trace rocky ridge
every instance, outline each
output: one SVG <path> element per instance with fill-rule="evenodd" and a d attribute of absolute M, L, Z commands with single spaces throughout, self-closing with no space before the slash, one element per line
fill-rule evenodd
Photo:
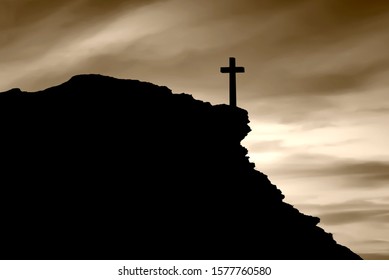
<path fill-rule="evenodd" d="M 30 93 L 15 89 L 0 94 L 0 114 L 2 122 L 2 156 L 0 160 L 2 195 L 1 210 L 4 216 L 1 237 L 4 242 L 0 253 L 1 259 L 361 259 L 346 247 L 336 243 L 331 234 L 318 227 L 319 218 L 305 215 L 283 201 L 284 197 L 280 190 L 250 162 L 247 150 L 240 143 L 250 131 L 248 115 L 245 110 L 224 105 L 215 105 L 197 100 L 187 94 L 174 94 L 168 88 L 134 80 L 124 80 L 98 75 L 79 75 L 60 85 L 38 92 Z"/>

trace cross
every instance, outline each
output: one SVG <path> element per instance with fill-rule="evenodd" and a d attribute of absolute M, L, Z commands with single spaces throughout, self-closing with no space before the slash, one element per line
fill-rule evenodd
<path fill-rule="evenodd" d="M 236 67 L 236 61 L 234 57 L 230 57 L 229 60 L 229 67 L 221 67 L 220 70 L 221 73 L 229 73 L 230 93 L 230 106 L 236 107 L 237 106 L 236 97 L 236 73 L 244 73 L 245 71 L 244 67 Z"/>

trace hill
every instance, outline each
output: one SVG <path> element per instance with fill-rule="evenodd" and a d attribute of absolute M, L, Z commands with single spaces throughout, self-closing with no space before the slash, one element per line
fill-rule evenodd
<path fill-rule="evenodd" d="M 2 124 L 1 151 L 2 229 L 0 236 L 3 243 L 0 253 L 0 259 L 361 259 L 355 253 L 335 242 L 331 234 L 318 227 L 319 218 L 305 215 L 283 201 L 284 197 L 279 189 L 249 161 L 248 152 L 239 142 L 250 132 L 248 115 L 245 110 L 224 105 L 212 105 L 195 99 L 187 94 L 173 94 L 168 88 L 134 80 L 123 80 L 97 75 L 78 75 L 63 84 L 38 92 L 30 93 L 14 89 L 0 94 L 0 113 Z"/>

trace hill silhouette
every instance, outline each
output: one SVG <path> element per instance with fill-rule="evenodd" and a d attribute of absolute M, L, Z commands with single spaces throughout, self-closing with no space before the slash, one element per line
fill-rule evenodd
<path fill-rule="evenodd" d="M 250 131 L 248 115 L 245 110 L 225 105 L 213 105 L 194 99 L 188 94 L 173 94 L 169 88 L 134 80 L 124 80 L 98 75 L 79 75 L 60 85 L 39 92 L 29 93 L 14 89 L 0 94 L 1 138 L 1 204 L 2 222 L 0 259 L 361 259 L 358 255 L 333 240 L 332 235 L 317 226 L 319 218 L 305 215 L 283 201 L 284 195 L 269 180 L 266 175 L 256 170 L 247 155 L 247 150 L 239 144 Z"/>

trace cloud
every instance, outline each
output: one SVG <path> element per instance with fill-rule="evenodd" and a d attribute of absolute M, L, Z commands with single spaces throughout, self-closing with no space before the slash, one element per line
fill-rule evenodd
<path fill-rule="evenodd" d="M 289 164 L 282 164 L 275 169 L 273 173 L 289 177 L 313 178 L 334 177 L 347 181 L 347 185 L 350 187 L 366 189 L 377 188 L 384 188 L 389 186 L 389 161 L 360 160 L 340 158 L 324 155 L 303 153 L 305 154 L 293 154 L 284 158 L 282 161 Z"/>
<path fill-rule="evenodd" d="M 243 102 L 244 108 L 249 108 L 250 112 L 250 118 L 260 120 L 263 122 L 274 122 L 284 124 L 295 124 L 304 125 L 305 129 L 310 129 L 324 127 L 335 126 L 338 119 L 334 119 L 334 114 L 333 112 L 339 108 L 339 104 L 326 98 L 318 96 L 308 96 L 304 97 L 296 95 L 292 93 L 283 95 L 283 98 L 278 98 L 281 96 L 267 96 L 261 93 Z"/>
<path fill-rule="evenodd" d="M 347 23 L 346 27 L 350 27 L 351 24 L 359 23 L 373 19 L 384 15 L 389 12 L 389 3 L 384 0 L 378 0 L 369 2 L 365 1 L 357 0 L 344 0 L 340 1 L 334 0 L 322 0 L 322 6 L 325 10 L 324 15 L 331 15 L 330 20 L 334 20 L 334 26 L 342 23 L 345 24 Z"/>
<path fill-rule="evenodd" d="M 90 11 L 84 6 L 88 3 L 81 1 L 75 1 L 32 24 L 31 31 L 39 30 L 39 32 L 28 32 L 24 30 L 24 35 L 11 44 L 0 49 L 0 55 L 7 58 L 0 63 L 1 68 L 7 68 L 8 72 L 1 72 L 4 91 L 8 86 L 27 87 L 37 90 L 51 85 L 47 83 L 55 77 L 62 77 L 62 82 L 68 79 L 68 72 L 70 76 L 80 73 L 83 68 L 89 72 L 96 72 L 94 66 L 98 64 L 92 61 L 99 59 L 102 65 L 105 59 L 105 68 L 115 68 L 114 61 L 122 60 L 124 61 L 142 59 L 147 66 L 147 56 L 140 44 L 150 36 L 157 36 L 167 30 L 176 28 L 193 19 L 189 13 L 183 13 L 179 12 L 173 17 L 176 8 L 180 12 L 180 6 L 176 6 L 177 1 L 167 1 L 156 2 L 149 5 L 143 5 L 121 10 L 119 6 L 111 7 L 116 13 L 109 13 L 109 8 L 104 14 L 101 9 L 93 8 L 97 10 L 96 15 L 84 18 L 85 11 Z M 123 52 L 130 47 L 134 49 L 135 45 L 137 52 L 128 54 Z M 46 84 L 40 84 L 41 76 L 46 76 Z M 108 64 L 107 57 L 116 58 Z M 156 49 L 169 49 L 157 45 Z M 122 67 L 121 72 L 126 72 L 126 68 Z M 148 67 L 148 72 L 152 72 L 152 67 Z M 155 62 L 159 62 L 157 57 Z M 149 56 L 153 55 L 149 52 Z"/>
<path fill-rule="evenodd" d="M 4 0 L 0 2 L 0 41 L 2 47 L 16 43 L 26 37 L 42 38 L 42 35 L 46 36 L 51 32 L 53 36 L 48 40 L 44 41 L 50 44 L 53 39 L 59 39 L 69 32 L 76 33 L 82 28 L 89 24 L 95 24 L 108 18 L 113 16 L 124 8 L 131 9 L 154 2 L 153 0 L 134 0 L 130 1 L 122 0 L 105 1 L 97 0 L 74 0 L 66 1 L 62 0 L 56 1 L 40 0 L 28 1 L 30 0 L 12 1 Z M 24 45 L 27 48 L 34 47 L 35 44 L 43 43 L 38 40 L 30 42 L 34 44 Z"/>
<path fill-rule="evenodd" d="M 359 223 L 363 221 L 371 222 L 384 223 L 389 223 L 389 214 L 388 216 L 389 207 L 386 205 L 386 209 L 380 210 L 375 210 L 347 211 L 321 214 L 320 217 L 323 224 L 330 225 L 335 225 L 351 223 Z"/>
<path fill-rule="evenodd" d="M 65 7 L 72 6 L 77 6 L 77 10 L 74 14 L 74 18 L 87 20 L 94 17 L 100 16 L 103 14 L 107 15 L 112 11 L 116 11 L 121 9 L 124 7 L 128 7 L 132 8 L 146 5 L 150 3 L 164 0 L 113 0 L 109 1 L 99 0 L 58 0 L 54 1 L 44 0 L 23 0 L 15 1 L 3 0 L 0 2 L 1 8 L 1 29 L 14 28 L 18 28 L 38 22 L 43 18 L 47 17 L 59 10 Z"/>
<path fill-rule="evenodd" d="M 303 204 L 300 206 L 307 207 L 314 207 L 320 211 L 326 213 L 334 211 L 357 211 L 365 209 L 377 211 L 380 211 L 388 208 L 387 200 L 389 199 L 389 193 L 385 196 L 380 196 L 373 199 L 373 198 L 366 199 L 362 198 L 342 201 L 342 202 L 327 204 Z"/>
<path fill-rule="evenodd" d="M 267 152 L 276 151 L 278 152 L 284 149 L 284 145 L 283 141 L 279 140 L 270 141 L 272 140 L 268 141 L 256 141 L 254 142 L 252 141 L 246 144 L 246 146 L 250 151 L 250 153 L 254 153 Z"/>
<path fill-rule="evenodd" d="M 127 1 L 123 0 L 107 1 L 97 0 L 47 1 L 39 0 L 32 5 L 26 0 L 9 4 L 5 11 L 14 18 L 11 37 L 6 35 L 9 48 L 0 48 L 0 53 L 9 63 L 0 66 L 15 71 L 23 68 L 23 63 L 14 63 L 18 60 L 30 65 L 36 65 L 34 73 L 48 68 L 47 75 L 57 75 L 50 65 L 36 62 L 33 58 L 49 57 L 53 64 L 61 64 L 70 76 L 81 72 L 101 69 L 96 62 L 101 60 L 106 69 L 114 69 L 111 73 L 120 76 L 127 74 L 130 65 L 118 67 L 115 63 L 121 59 L 127 62 L 139 60 L 151 70 L 162 63 L 161 59 L 170 60 L 170 64 L 164 64 L 167 71 L 175 75 L 194 73 L 193 79 L 177 79 L 177 88 L 194 88 L 199 84 L 195 80 L 203 80 L 207 88 L 223 87 L 222 80 L 213 81 L 217 71 L 213 72 L 209 69 L 218 69 L 219 58 L 234 53 L 247 63 L 248 74 L 241 78 L 242 85 L 247 84 L 247 90 L 242 99 L 252 97 L 257 100 L 259 96 L 256 92 L 261 91 L 260 97 L 294 97 L 297 102 L 302 102 L 302 98 L 316 96 L 336 95 L 365 85 L 373 74 L 362 73 L 365 68 L 364 64 L 358 67 L 353 66 L 341 67 L 327 66 L 325 71 L 315 71 L 332 60 L 334 65 L 345 64 L 341 49 L 359 43 L 349 39 L 360 36 L 364 40 L 366 34 L 350 34 L 335 47 L 328 48 L 328 44 L 337 38 L 338 30 L 350 28 L 348 23 L 359 24 L 354 10 L 358 10 L 356 15 L 365 21 L 374 21 L 387 11 L 385 2 L 353 4 L 352 13 L 336 1 L 277 0 L 207 1 L 200 0 L 170 1 Z M 68 64 L 66 55 L 70 50 L 77 51 L 77 66 Z M 329 106 L 323 99 L 308 98 L 312 108 Z M 304 115 L 297 111 L 280 121 L 292 121 Z M 134 32 L 133 26 L 144 36 L 135 41 L 131 40 Z M 329 40 L 318 45 L 312 38 L 323 36 Z M 163 77 L 163 71 L 155 73 L 149 70 L 147 77 Z M 41 79 L 25 71 L 23 79 Z M 133 21 L 120 21 L 124 14 L 134 17 Z M 155 32 L 147 33 L 149 24 L 156 24 Z M 22 87 L 24 82 L 19 80 L 10 84 Z M 147 18 L 137 16 L 140 12 L 154 16 Z M 38 89 L 41 82 L 33 81 L 34 89 Z M 135 71 L 140 73 L 146 70 L 139 66 Z M 2 28 L 11 31 L 11 24 Z M 369 51 L 372 47 L 368 47 L 360 52 Z M 9 81 L 7 75 L 0 80 Z M 169 78 L 159 80 L 170 83 Z M 370 76 L 365 79 L 360 77 L 365 74 Z M 113 57 L 111 65 L 107 57 Z M 174 80 L 170 87 L 176 87 Z M 174 23 L 166 27 L 166 22 Z M 173 71 L 174 66 L 181 69 Z M 361 57 L 357 52 L 354 56 Z M 89 43 L 84 40 L 90 38 Z M 7 89 L 7 84 L 2 89 Z"/>
<path fill-rule="evenodd" d="M 363 111 L 365 111 L 369 113 L 380 114 L 382 114 L 389 115 L 389 107 L 379 107 L 375 108 L 363 109 Z"/>
<path fill-rule="evenodd" d="M 322 171 L 316 169 L 317 175 L 325 174 L 338 175 L 361 175 L 365 176 L 369 180 L 385 180 L 389 179 L 389 162 L 369 161 L 346 160 L 341 160 L 338 162 L 334 162 L 332 167 Z"/>
<path fill-rule="evenodd" d="M 372 3 L 367 1 L 363 3 L 359 1 L 317 1 L 301 1 L 280 7 L 276 11 L 272 10 L 267 12 L 271 15 L 271 20 L 262 16 L 260 24 L 266 26 L 265 30 L 260 30 L 241 46 L 239 54 L 249 62 L 247 66 L 247 76 L 253 71 L 255 78 L 247 88 L 251 99 L 266 98 L 279 101 L 281 97 L 289 100 L 292 96 L 295 102 L 303 102 L 306 97 L 319 105 L 323 101 L 312 97 L 334 97 L 347 94 L 353 95 L 360 92 L 378 88 L 384 88 L 388 85 L 384 77 L 388 75 L 389 63 L 386 47 L 389 42 L 389 37 L 385 27 L 389 24 L 387 15 L 389 11 L 388 4 L 382 1 Z"/>
<path fill-rule="evenodd" d="M 250 138 L 248 141 L 246 139 L 244 146 L 252 153 L 265 153 L 269 152 L 288 153 L 288 154 L 293 153 L 301 153 L 306 150 L 311 148 L 332 147 L 336 147 L 349 144 L 350 143 L 355 143 L 359 141 L 357 139 L 353 139 L 341 141 L 333 142 L 324 142 L 319 145 L 310 145 L 308 144 L 303 146 L 303 147 L 296 145 L 287 144 L 287 141 L 281 140 L 260 140 L 255 136 Z"/>
<path fill-rule="evenodd" d="M 303 83 L 304 90 L 300 91 L 300 94 L 309 95 L 315 94 L 333 95 L 348 93 L 352 93 L 356 90 L 358 91 L 369 86 L 369 81 L 378 74 L 389 70 L 389 62 L 380 60 L 371 62 L 351 68 L 332 71 L 327 73 L 306 75 L 308 76 L 302 78 L 307 82 Z"/>

